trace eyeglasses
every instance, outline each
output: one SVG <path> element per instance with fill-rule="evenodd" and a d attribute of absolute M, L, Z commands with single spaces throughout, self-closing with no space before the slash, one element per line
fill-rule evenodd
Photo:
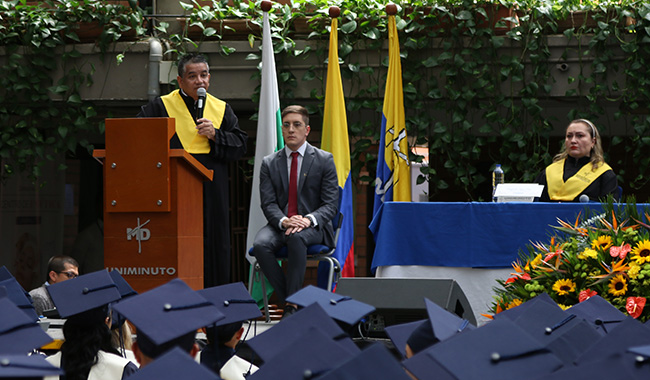
<path fill-rule="evenodd" d="M 78 277 L 78 274 L 74 272 L 70 271 L 65 271 L 67 272 L 57 272 L 57 273 L 66 275 L 69 279 L 75 278 Z"/>

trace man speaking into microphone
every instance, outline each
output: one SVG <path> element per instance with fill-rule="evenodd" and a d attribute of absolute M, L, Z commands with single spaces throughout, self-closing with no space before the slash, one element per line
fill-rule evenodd
<path fill-rule="evenodd" d="M 203 189 L 204 251 L 204 286 L 209 287 L 230 283 L 230 250 L 228 161 L 239 160 L 246 152 L 247 134 L 239 128 L 238 120 L 229 104 L 207 93 L 210 83 L 209 66 L 204 56 L 197 54 L 187 54 L 179 59 L 177 80 L 179 88 L 166 95 L 154 99 L 142 108 L 137 117 L 170 117 L 175 119 L 176 132 L 170 141 L 170 147 L 186 150 L 207 168 L 214 171 L 213 180 L 204 182 Z"/>

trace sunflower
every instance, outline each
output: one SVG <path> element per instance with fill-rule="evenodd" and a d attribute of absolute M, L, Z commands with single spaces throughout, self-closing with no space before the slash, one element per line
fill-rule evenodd
<path fill-rule="evenodd" d="M 627 282 L 623 274 L 613 277 L 608 286 L 609 290 L 608 290 L 610 294 L 614 295 L 616 297 L 624 295 L 627 291 Z"/>
<path fill-rule="evenodd" d="M 558 279 L 554 284 L 552 288 L 558 295 L 566 295 L 570 293 L 575 291 L 576 286 L 574 282 L 568 279 Z"/>
<path fill-rule="evenodd" d="M 640 265 L 646 263 L 650 263 L 650 241 L 646 240 L 638 242 L 634 249 L 632 251 L 632 259 L 636 261 L 636 263 Z"/>
<path fill-rule="evenodd" d="M 589 248 L 586 248 L 584 251 L 579 254 L 578 253 L 578 258 L 582 260 L 584 260 L 588 258 L 596 259 L 598 254 L 596 253 L 598 252 L 593 249 Z"/>
<path fill-rule="evenodd" d="M 591 246 L 594 250 L 599 248 L 603 251 L 607 250 L 608 248 L 612 246 L 612 240 L 611 236 L 604 236 L 602 235 L 597 238 L 593 240 Z"/>

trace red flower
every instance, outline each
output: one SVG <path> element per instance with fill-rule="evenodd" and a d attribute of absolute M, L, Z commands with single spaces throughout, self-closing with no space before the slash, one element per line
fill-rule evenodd
<path fill-rule="evenodd" d="M 581 291 L 579 294 L 579 302 L 582 302 L 588 299 L 593 296 L 597 295 L 598 293 L 589 289 L 588 289 Z"/>
<path fill-rule="evenodd" d="M 512 283 L 516 281 L 517 279 L 521 279 L 526 281 L 531 279 L 530 275 L 527 273 L 520 274 L 514 273 L 510 273 L 513 274 L 513 277 L 508 278 L 505 283 L 506 284 Z"/>
<path fill-rule="evenodd" d="M 631 250 L 631 246 L 629 244 L 625 243 L 620 246 L 612 246 L 610 249 L 610 254 L 613 258 L 617 257 L 623 260 Z"/>
<path fill-rule="evenodd" d="M 564 252 L 563 250 L 558 248 L 558 249 L 554 251 L 550 251 L 544 258 L 543 260 L 544 262 L 548 262 L 550 259 L 554 258 L 559 255 L 560 255 Z"/>
<path fill-rule="evenodd" d="M 646 302 L 646 298 L 642 297 L 628 297 L 626 304 L 626 309 L 630 316 L 636 319 L 642 314 Z"/>

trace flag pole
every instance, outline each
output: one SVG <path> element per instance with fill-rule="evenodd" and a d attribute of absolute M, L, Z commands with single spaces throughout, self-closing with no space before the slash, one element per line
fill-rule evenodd
<path fill-rule="evenodd" d="M 260 7 L 263 12 L 262 49 L 260 96 L 258 111 L 257 136 L 256 141 L 254 166 L 246 245 L 246 257 L 251 264 L 249 275 L 249 290 L 258 304 L 262 304 L 263 294 L 260 278 L 254 278 L 254 267 L 256 260 L 248 254 L 248 250 L 253 246 L 254 238 L 257 233 L 266 223 L 266 219 L 261 209 L 259 191 L 259 175 L 262 159 L 283 147 L 283 142 L 281 134 L 281 124 L 279 95 L 273 50 L 268 12 L 272 9 L 273 2 L 266 0 L 261 2 Z M 273 289 L 267 282 L 265 289 L 268 297 Z"/>

